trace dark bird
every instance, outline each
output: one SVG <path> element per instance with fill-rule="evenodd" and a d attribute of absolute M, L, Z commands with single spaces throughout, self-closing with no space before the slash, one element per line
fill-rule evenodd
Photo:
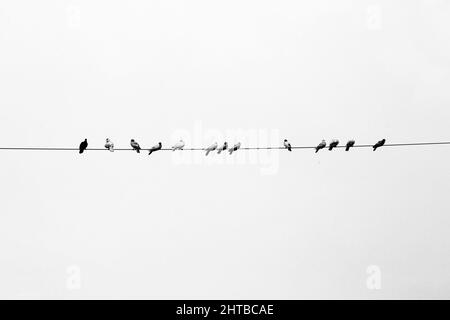
<path fill-rule="evenodd" d="M 327 141 L 323 140 L 322 141 L 315 149 L 315 153 L 316 153 L 320 150 L 326 147 L 326 142 Z"/>
<path fill-rule="evenodd" d="M 339 140 L 336 139 L 332 140 L 332 141 L 329 146 L 329 151 L 330 151 L 334 150 L 332 149 L 338 146 L 339 142 Z"/>
<path fill-rule="evenodd" d="M 81 154 L 87 149 L 88 145 L 87 139 L 86 139 L 82 142 L 81 143 L 79 147 L 79 153 Z"/>
<path fill-rule="evenodd" d="M 286 138 L 284 141 L 284 147 L 290 151 L 292 151 L 292 149 L 291 145 Z"/>
<path fill-rule="evenodd" d="M 239 142 L 237 143 L 233 146 L 233 147 L 228 150 L 228 151 L 230 155 L 234 152 L 241 148 L 241 143 Z"/>
<path fill-rule="evenodd" d="M 205 155 L 208 156 L 210 152 L 211 152 L 217 149 L 218 145 L 216 141 L 215 143 L 205 149 L 206 153 Z"/>
<path fill-rule="evenodd" d="M 133 149 L 136 150 L 137 154 L 138 152 L 139 154 L 141 149 L 139 144 L 133 139 L 132 138 L 130 144 Z"/>
<path fill-rule="evenodd" d="M 345 151 L 349 151 L 349 149 L 355 145 L 355 141 L 353 140 L 349 140 L 346 145 Z"/>
<path fill-rule="evenodd" d="M 149 151 L 149 155 L 150 155 L 154 152 L 162 149 L 162 143 L 160 142 L 159 141 L 158 145 L 153 146 Z"/>
<path fill-rule="evenodd" d="M 373 146 L 373 151 L 376 151 L 377 148 L 381 147 L 385 144 L 386 140 L 387 139 L 383 139 L 379 141 Z"/>
<path fill-rule="evenodd" d="M 224 151 L 228 149 L 228 143 L 226 142 L 224 142 L 223 146 L 220 148 L 218 148 L 218 154 L 219 154 L 223 151 Z"/>

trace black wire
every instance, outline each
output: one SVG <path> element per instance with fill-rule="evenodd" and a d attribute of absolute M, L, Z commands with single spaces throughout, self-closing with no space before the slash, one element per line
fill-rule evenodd
<path fill-rule="evenodd" d="M 79 148 L 68 148 L 46 147 L 0 147 L 0 150 L 9 151 L 79 151 Z M 392 143 L 383 145 L 382 147 L 390 147 L 413 146 L 438 145 L 450 145 L 450 141 L 445 141 L 443 142 L 424 142 L 402 143 Z M 283 146 L 276 146 L 274 147 L 243 147 L 239 150 L 280 150 L 286 148 Z M 186 148 L 176 151 L 205 151 L 207 148 Z M 316 146 L 292 146 L 291 149 L 316 149 Z M 366 144 L 352 146 L 352 148 L 372 148 L 374 145 Z M 105 148 L 92 148 L 90 149 L 86 149 L 86 151 L 110 151 Z M 124 149 L 114 149 L 114 151 L 136 151 L 130 148 Z M 171 151 L 173 150 L 168 148 L 164 148 L 157 151 Z M 345 144 L 334 147 L 337 148 L 346 148 Z M 151 149 L 146 149 L 142 148 L 141 151 L 148 151 Z"/>

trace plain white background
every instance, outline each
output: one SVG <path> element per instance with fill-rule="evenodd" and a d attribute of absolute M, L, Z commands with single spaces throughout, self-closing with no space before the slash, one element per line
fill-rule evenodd
<path fill-rule="evenodd" d="M 274 299 L 327 298 L 450 298 L 449 146 L 399 148 L 363 149 L 314 152 L 310 150 L 276 152 L 277 169 L 270 175 L 262 173 L 260 164 L 227 164 L 203 161 L 179 166 L 168 151 L 149 156 L 130 152 L 86 152 L 40 152 L 0 151 L 0 298 L 192 298 Z M 449 140 L 450 66 L 450 3 L 444 0 L 348 1 L 174 0 L 154 1 L 58 0 L 26 1 L 1 0 L 0 7 L 0 147 L 76 147 L 87 137 L 91 147 L 102 148 L 106 137 L 112 138 L 117 147 L 127 148 L 132 137 L 148 148 L 159 141 L 169 147 L 180 130 L 191 132 L 200 123 L 204 131 L 261 130 L 281 140 L 288 138 L 293 145 L 315 145 L 323 139 L 356 139 L 357 143 L 373 143 L 385 137 L 390 143 Z M 372 291 L 367 285 L 367 267 L 374 265 L 381 271 L 381 289 Z M 205 135 L 202 147 L 208 144 L 214 139 Z"/>

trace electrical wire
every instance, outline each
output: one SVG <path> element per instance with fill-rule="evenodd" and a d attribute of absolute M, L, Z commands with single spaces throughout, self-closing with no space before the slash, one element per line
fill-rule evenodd
<path fill-rule="evenodd" d="M 49 147 L 0 147 L 0 151 L 79 151 L 79 148 L 71 148 Z M 396 147 L 419 146 L 423 146 L 450 145 L 450 141 L 441 141 L 439 142 L 422 142 L 400 143 L 393 143 L 385 144 L 381 147 Z M 283 146 L 268 146 L 266 147 L 243 147 L 238 150 L 276 150 L 287 149 Z M 176 151 L 205 151 L 207 148 L 184 148 L 181 150 Z M 291 149 L 316 149 L 316 146 L 292 146 Z M 370 144 L 360 144 L 350 147 L 353 148 L 371 148 L 374 146 Z M 108 149 L 104 148 L 89 148 L 85 151 L 109 151 Z M 114 151 L 137 151 L 130 148 L 117 148 L 119 149 L 114 149 Z M 157 151 L 172 151 L 172 148 L 163 148 Z M 339 145 L 334 148 L 346 148 L 346 145 Z M 141 148 L 142 151 L 149 151 L 150 149 Z"/>

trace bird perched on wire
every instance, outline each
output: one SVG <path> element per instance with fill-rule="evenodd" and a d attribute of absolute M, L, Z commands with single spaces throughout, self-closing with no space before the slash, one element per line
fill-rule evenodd
<path fill-rule="evenodd" d="M 241 145 L 241 144 L 239 141 L 238 143 L 233 146 L 233 147 L 229 149 L 229 153 L 231 156 L 231 154 L 239 149 L 240 149 Z"/>
<path fill-rule="evenodd" d="M 353 147 L 355 144 L 355 140 L 349 140 L 346 145 L 345 151 L 349 151 L 351 147 Z"/>
<path fill-rule="evenodd" d="M 210 152 L 211 152 L 217 149 L 218 145 L 217 142 L 213 143 L 212 145 L 205 149 L 206 153 L 206 156 L 208 156 Z"/>
<path fill-rule="evenodd" d="M 158 144 L 152 147 L 149 151 L 149 155 L 150 155 L 154 152 L 162 149 L 162 144 L 160 141 Z"/>
<path fill-rule="evenodd" d="M 316 153 L 320 150 L 326 147 L 326 142 L 327 141 L 323 140 L 322 141 L 315 149 L 315 153 Z"/>
<path fill-rule="evenodd" d="M 87 149 L 88 145 L 87 139 L 86 139 L 82 142 L 81 143 L 79 147 L 79 153 L 81 154 Z"/>
<path fill-rule="evenodd" d="M 136 150 L 137 153 L 140 153 L 141 148 L 139 144 L 133 139 L 132 138 L 130 144 L 133 149 Z"/>
<path fill-rule="evenodd" d="M 383 139 L 379 141 L 373 146 L 373 151 L 376 151 L 377 148 L 381 147 L 385 144 L 386 140 L 387 139 Z"/>
<path fill-rule="evenodd" d="M 290 151 L 292 151 L 292 149 L 291 145 L 286 138 L 284 141 L 284 147 Z"/>
<path fill-rule="evenodd" d="M 106 139 L 105 148 L 107 149 L 111 152 L 114 152 L 114 143 L 108 138 Z"/>
<path fill-rule="evenodd" d="M 329 151 L 330 151 L 334 150 L 332 149 L 338 146 L 339 142 L 339 140 L 335 139 L 333 139 L 329 145 Z"/>
<path fill-rule="evenodd" d="M 183 149 L 185 145 L 184 141 L 182 140 L 180 140 L 180 141 L 176 143 L 176 144 L 172 146 L 172 151 L 179 150 L 183 150 Z"/>
<path fill-rule="evenodd" d="M 228 143 L 226 142 L 224 142 L 223 146 L 220 148 L 218 148 L 218 154 L 221 154 L 221 152 L 227 150 L 228 148 Z"/>

